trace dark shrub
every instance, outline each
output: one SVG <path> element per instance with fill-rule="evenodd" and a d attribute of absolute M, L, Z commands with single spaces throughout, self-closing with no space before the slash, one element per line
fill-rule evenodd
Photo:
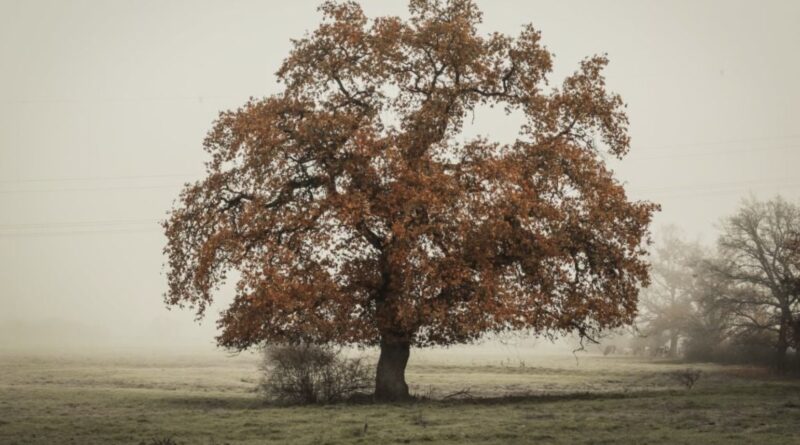
<path fill-rule="evenodd" d="M 374 384 L 374 376 L 371 367 L 361 358 L 344 358 L 333 347 L 304 344 L 293 344 L 289 345 L 272 345 L 265 348 L 262 367 L 264 377 L 259 389 L 269 401 L 281 403 L 298 404 L 331 403 L 347 400 L 354 396 L 371 390 Z"/>
<path fill-rule="evenodd" d="M 696 382 L 700 379 L 701 375 L 701 371 L 696 369 L 689 368 L 683 370 L 675 371 L 673 374 L 673 378 L 678 382 L 683 385 L 688 389 L 692 389 Z"/>

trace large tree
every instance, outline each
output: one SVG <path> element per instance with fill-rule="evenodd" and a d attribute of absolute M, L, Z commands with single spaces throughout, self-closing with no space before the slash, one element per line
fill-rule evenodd
<path fill-rule="evenodd" d="M 777 367 L 784 371 L 787 367 L 787 351 L 797 337 L 793 332 L 800 323 L 800 263 L 797 259 L 796 235 L 800 229 L 800 207 L 777 197 L 768 201 L 746 200 L 736 214 L 724 220 L 722 227 L 723 232 L 718 241 L 721 259 L 712 269 L 738 288 L 738 292 L 720 299 L 736 315 L 738 325 L 754 330 L 774 333 Z"/>
<path fill-rule="evenodd" d="M 236 111 L 222 112 L 203 144 L 210 156 L 206 179 L 186 187 L 166 223 L 168 267 L 167 304 L 193 306 L 201 316 L 228 272 L 237 271 L 236 298 L 219 318 L 219 345 L 241 350 L 267 341 L 380 345 L 375 397 L 384 401 L 408 398 L 404 373 L 411 346 L 445 345 L 470 341 L 487 332 L 522 329 L 549 333 L 576 332 L 583 336 L 631 322 L 636 312 L 638 288 L 649 280 L 644 255 L 653 203 L 631 202 L 600 156 L 601 149 L 620 158 L 630 149 L 622 98 L 607 91 L 601 71 L 608 61 L 603 56 L 587 58 L 559 89 L 546 86 L 553 56 L 540 44 L 540 34 L 528 25 L 514 38 L 501 34 L 479 35 L 480 13 L 472 0 L 410 0 L 410 20 L 387 16 L 369 21 L 355 2 L 326 2 L 320 7 L 325 19 L 315 32 L 297 41 L 276 75 L 286 88 L 278 95 L 251 100 Z M 526 116 L 515 143 L 501 144 L 480 138 L 460 143 L 464 118 L 478 107 L 497 105 Z"/>

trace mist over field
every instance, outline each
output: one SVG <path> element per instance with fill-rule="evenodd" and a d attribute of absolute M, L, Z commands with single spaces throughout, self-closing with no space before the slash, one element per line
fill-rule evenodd
<path fill-rule="evenodd" d="M 140 445 L 284 443 L 794 443 L 800 432 L 800 82 L 800 2 L 785 0 L 620 1 L 478 0 L 345 1 L 175 0 L 0 0 L 0 443 L 128 443 Z"/>

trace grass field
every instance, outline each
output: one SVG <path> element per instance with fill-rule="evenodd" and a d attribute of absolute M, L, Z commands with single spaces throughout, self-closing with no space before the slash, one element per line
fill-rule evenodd
<path fill-rule="evenodd" d="M 430 400 L 404 405 L 339 405 L 312 407 L 267 407 L 253 390 L 258 380 L 255 356 L 163 358 L 151 357 L 109 358 L 61 358 L 0 355 L 0 444 L 150 444 L 155 439 L 170 438 L 181 444 L 251 444 L 278 443 L 321 444 L 366 443 L 529 443 L 533 444 L 614 443 L 738 443 L 779 444 L 800 443 L 800 381 L 774 379 L 760 369 L 701 365 L 702 379 L 689 391 L 674 380 L 670 373 L 688 366 L 628 357 L 575 356 L 532 356 L 525 359 L 452 359 L 435 353 L 412 356 L 408 377 L 413 392 Z M 467 388 L 471 397 L 441 400 L 444 396 Z"/>

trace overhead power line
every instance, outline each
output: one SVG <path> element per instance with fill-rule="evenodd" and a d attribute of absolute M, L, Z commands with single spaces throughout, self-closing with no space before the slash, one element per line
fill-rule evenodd
<path fill-rule="evenodd" d="M 794 177 L 769 178 L 720 182 L 715 182 L 692 184 L 686 184 L 662 187 L 645 187 L 630 189 L 627 190 L 643 193 L 655 193 L 667 191 L 692 190 L 698 191 L 711 188 L 737 186 L 749 185 L 758 186 L 772 185 L 773 186 L 790 186 L 800 184 L 798 181 L 799 177 L 793 176 Z"/>
<path fill-rule="evenodd" d="M 119 229 L 97 230 L 86 230 L 64 231 L 32 232 L 12 232 L 6 233 L 0 232 L 0 239 L 5 238 L 34 238 L 41 237 L 64 236 L 89 235 L 98 234 L 122 234 L 145 233 L 160 233 L 160 230 L 155 228 L 151 229 Z"/>
<path fill-rule="evenodd" d="M 109 176 L 70 177 L 48 178 L 11 179 L 0 180 L 0 184 L 29 183 L 54 182 L 78 182 L 101 181 L 112 180 L 110 181 L 125 180 L 156 179 L 161 178 L 190 178 L 194 175 L 186 174 L 154 174 L 150 175 L 131 175 Z"/>
<path fill-rule="evenodd" d="M 786 145 L 788 146 L 770 147 L 766 147 L 755 149 L 748 149 L 706 152 L 698 152 L 676 153 L 665 155 L 638 157 L 632 154 L 629 158 L 625 158 L 620 162 L 633 161 L 658 160 L 679 158 L 724 155 L 755 153 L 759 153 L 767 151 L 792 150 L 800 149 L 800 145 Z"/>
<path fill-rule="evenodd" d="M 28 223 L 6 224 L 0 225 L 0 237 L 29 237 L 48 236 L 81 235 L 99 233 L 140 233 L 161 231 L 158 221 L 150 219 L 130 219 L 126 220 L 84 221 L 59 221 Z"/>
<path fill-rule="evenodd" d="M 131 219 L 129 220 L 115 220 L 93 221 L 59 221 L 32 223 L 4 224 L 0 225 L 0 230 L 9 229 L 33 229 L 40 228 L 63 227 L 106 226 L 140 224 L 158 224 L 158 221 L 149 219 Z"/>
<path fill-rule="evenodd" d="M 172 184 L 168 185 L 135 186 L 96 187 L 65 188 L 61 189 L 56 188 L 44 189 L 28 189 L 6 190 L 0 190 L 0 194 L 29 193 L 51 193 L 74 192 L 91 192 L 98 191 L 102 192 L 107 191 L 138 190 L 163 189 L 172 189 L 182 187 L 184 184 Z"/>
<path fill-rule="evenodd" d="M 51 193 L 167 189 L 176 189 L 192 178 L 197 178 L 200 174 L 143 174 L 135 175 L 34 178 L 10 179 L 0 180 L 0 186 L 31 184 L 53 184 L 66 183 L 71 185 L 64 188 L 0 189 L 0 194 Z M 0 224 L 0 237 L 31 237 L 106 234 L 156 233 L 161 231 L 157 220 L 149 219 L 125 219 L 121 220 L 77 221 L 52 221 L 6 224 Z M 653 201 L 675 198 L 691 199 L 745 192 L 768 187 L 783 189 L 794 189 L 800 187 L 800 182 L 794 177 L 768 178 L 697 184 L 688 184 L 658 187 L 629 188 L 628 191 Z M 799 149 L 800 144 L 767 147 L 722 151 L 676 153 L 638 158 L 632 156 L 629 160 L 651 160 L 686 157 L 725 155 L 780 150 Z M 780 137 L 771 137 L 670 145 L 658 147 L 650 147 L 649 150 L 662 151 L 669 148 L 692 147 L 800 139 L 800 134 Z M 181 178 L 185 182 L 181 184 L 124 184 L 130 181 L 169 179 Z"/>
<path fill-rule="evenodd" d="M 667 150 L 677 148 L 686 148 L 719 145 L 733 145 L 747 143 L 754 143 L 772 141 L 780 141 L 800 139 L 800 134 L 795 135 L 773 136 L 766 137 L 748 138 L 722 140 L 702 142 L 694 142 L 648 146 L 638 146 L 633 143 L 633 150 L 637 151 L 639 150 L 654 151 Z"/>

